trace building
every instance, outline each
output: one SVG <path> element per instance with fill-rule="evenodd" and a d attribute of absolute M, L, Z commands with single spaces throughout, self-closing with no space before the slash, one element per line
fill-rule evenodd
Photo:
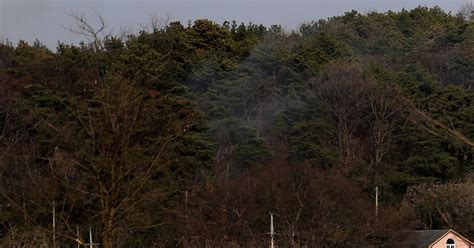
<path fill-rule="evenodd" d="M 404 231 L 397 233 L 392 241 L 382 247 L 401 248 L 401 247 L 408 248 L 474 248 L 474 243 L 469 240 L 458 233 L 450 229 L 443 230 L 426 230 L 408 231 Z"/>

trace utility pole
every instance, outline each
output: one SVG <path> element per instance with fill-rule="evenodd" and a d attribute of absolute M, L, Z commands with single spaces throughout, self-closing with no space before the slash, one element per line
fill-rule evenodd
<path fill-rule="evenodd" d="M 270 217 L 270 230 L 271 244 L 271 248 L 274 248 L 275 247 L 274 242 L 274 234 L 275 236 L 274 229 L 273 219 L 273 215 L 271 212 Z"/>
<path fill-rule="evenodd" d="M 93 248 L 95 246 L 99 246 L 99 243 L 93 243 L 93 239 L 92 230 L 90 226 L 89 231 L 89 243 L 88 243 L 84 245 L 91 247 L 89 248 Z"/>
<path fill-rule="evenodd" d="M 93 248 L 93 240 L 91 227 L 90 226 L 89 234 L 90 248 Z"/>
<path fill-rule="evenodd" d="M 378 199 L 379 193 L 378 186 L 375 186 L 375 222 L 377 226 L 378 220 Z"/>

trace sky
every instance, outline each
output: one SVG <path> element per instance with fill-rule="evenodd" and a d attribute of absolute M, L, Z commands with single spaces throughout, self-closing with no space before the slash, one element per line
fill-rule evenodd
<path fill-rule="evenodd" d="M 59 41 L 67 43 L 75 43 L 86 38 L 71 33 L 67 28 L 72 26 L 74 22 L 70 15 L 71 11 L 85 15 L 90 23 L 97 24 L 97 16 L 101 15 L 112 29 L 113 33 L 117 34 L 125 30 L 129 31 L 136 31 L 145 24 L 149 23 L 150 16 L 155 16 L 162 20 L 180 21 L 186 23 L 190 20 L 205 18 L 221 23 L 226 20 L 246 23 L 250 22 L 265 25 L 280 24 L 287 30 L 297 29 L 299 24 L 342 14 L 353 9 L 363 13 L 370 11 L 384 12 L 390 10 L 412 9 L 417 6 L 438 6 L 445 10 L 456 13 L 460 6 L 472 0 L 242 0 L 238 1 L 234 0 L 0 0 L 0 42 L 8 40 L 15 44 L 21 39 L 31 42 L 37 39 L 53 50 Z"/>

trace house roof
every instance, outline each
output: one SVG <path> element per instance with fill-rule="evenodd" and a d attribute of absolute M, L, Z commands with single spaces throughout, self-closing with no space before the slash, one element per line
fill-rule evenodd
<path fill-rule="evenodd" d="M 399 247 L 422 248 L 427 248 L 445 234 L 451 230 L 448 229 L 444 229 L 442 230 L 427 230 L 401 231 L 397 233 L 394 237 L 393 242 L 389 247 Z"/>
<path fill-rule="evenodd" d="M 470 243 L 473 243 L 451 229 L 443 229 L 441 230 L 419 230 L 401 231 L 394 235 L 393 243 L 392 243 L 385 247 L 403 247 L 408 248 L 406 247 L 413 248 L 427 248 L 434 243 L 440 239 L 448 233 L 451 232 Z"/>

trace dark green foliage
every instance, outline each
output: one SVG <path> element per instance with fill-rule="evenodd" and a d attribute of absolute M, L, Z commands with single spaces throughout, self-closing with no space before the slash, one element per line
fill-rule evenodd
<path fill-rule="evenodd" d="M 325 181 L 317 181 L 325 172 L 338 173 L 331 177 L 371 195 L 373 186 L 380 186 L 383 204 L 398 204 L 409 187 L 425 183 L 445 183 L 464 180 L 474 170 L 474 73 L 474 23 L 437 8 L 419 7 L 395 12 L 361 14 L 356 11 L 302 25 L 298 32 L 286 33 L 279 25 L 269 26 L 225 22 L 221 25 L 206 19 L 197 20 L 186 25 L 176 22 L 148 31 L 143 30 L 124 39 L 111 36 L 100 42 L 102 49 L 83 43 L 77 46 L 59 43 L 54 53 L 37 41 L 32 46 L 21 40 L 16 46 L 0 44 L 0 168 L 2 195 L 0 203 L 16 203 L 0 217 L 4 232 L 36 233 L 43 238 L 41 245 L 49 245 L 50 209 L 59 202 L 57 210 L 61 218 L 58 240 L 72 247 L 71 232 L 65 224 L 79 225 L 83 229 L 90 225 L 102 231 L 100 241 L 123 238 L 115 247 L 153 247 L 157 242 L 175 246 L 194 239 L 189 232 L 197 228 L 204 233 L 213 233 L 212 224 L 205 222 L 219 217 L 219 234 L 234 236 L 264 227 L 269 209 L 258 209 L 250 219 L 236 206 L 265 201 L 279 202 L 279 217 L 288 218 L 288 241 L 309 230 L 298 230 L 299 220 L 305 228 L 314 225 L 287 214 L 297 211 L 298 199 L 306 199 L 308 206 L 324 206 L 315 201 L 316 192 L 325 192 L 317 200 L 335 208 L 342 207 L 332 203 L 342 194 L 324 188 Z M 348 247 L 361 241 L 348 240 L 353 223 L 333 219 L 339 225 L 320 232 L 332 234 L 329 241 L 322 236 L 320 242 Z M 284 181 L 272 180 L 261 198 L 256 187 L 251 200 L 239 191 L 227 195 L 226 190 L 238 189 L 245 191 L 263 182 L 251 177 L 273 174 L 273 165 L 280 170 L 268 178 L 281 177 Z M 114 183 L 115 168 L 131 172 Z M 280 186 L 284 193 L 291 192 L 292 196 L 276 198 Z M 159 156 L 159 165 L 152 170 L 145 170 Z M 117 211 L 122 214 L 108 220 L 105 214 Z M 308 209 L 304 218 L 319 219 Z M 239 181 L 245 176 L 250 176 L 245 185 Z M 106 232 L 109 220 L 116 224 Z M 190 223 L 188 215 L 201 222 Z M 129 199 L 130 191 L 138 194 Z M 317 222 L 324 229 L 326 224 Z"/>

